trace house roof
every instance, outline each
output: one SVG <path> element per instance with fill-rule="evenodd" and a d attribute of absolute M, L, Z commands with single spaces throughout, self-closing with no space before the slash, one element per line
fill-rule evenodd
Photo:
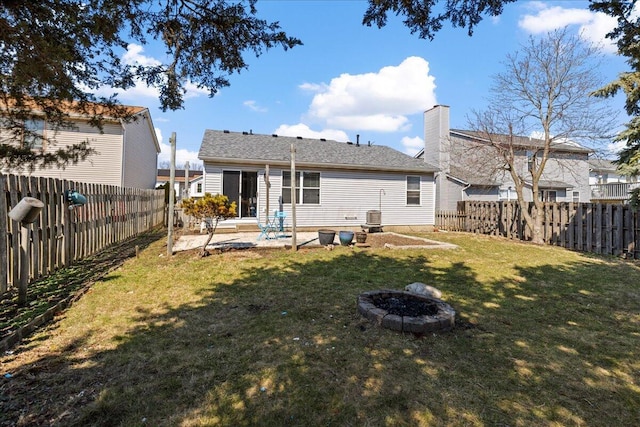
<path fill-rule="evenodd" d="M 590 170 L 594 171 L 607 172 L 617 172 L 617 165 L 612 162 L 612 161 L 604 159 L 590 159 L 589 164 Z"/>
<path fill-rule="evenodd" d="M 169 181 L 170 177 L 170 169 L 157 169 L 157 181 L 160 182 L 165 181 Z M 176 169 L 175 172 L 174 178 L 176 182 L 185 182 L 185 169 Z M 189 177 L 192 182 L 194 178 L 202 176 L 203 172 L 202 170 L 189 170 Z"/>
<path fill-rule="evenodd" d="M 24 98 L 22 101 L 22 108 L 28 108 L 35 113 L 42 112 L 43 106 L 55 104 L 61 111 L 73 117 L 88 117 L 94 115 L 104 115 L 108 117 L 111 110 L 106 106 L 102 104 L 93 102 L 89 102 L 82 104 L 78 102 L 74 102 L 46 99 L 36 101 L 32 98 Z M 113 107 L 124 114 L 135 115 L 147 110 L 147 107 L 124 105 L 117 105 Z M 0 111 L 18 108 L 17 102 L 14 98 L 0 97 Z"/>
<path fill-rule="evenodd" d="M 544 148 L 544 140 L 522 136 L 514 136 L 514 146 L 524 149 L 540 149 Z M 555 142 L 551 144 L 551 149 L 555 151 L 560 151 L 589 154 L 593 151 L 572 142 Z M 451 129 L 450 133 L 460 136 L 478 140 L 481 141 L 486 139 L 486 134 L 480 132 L 467 130 Z M 495 137 L 505 137 L 508 135 L 501 135 L 495 134 Z"/>
<path fill-rule="evenodd" d="M 438 171 L 436 167 L 386 146 L 377 145 L 346 143 L 329 140 L 271 135 L 263 135 L 244 132 L 237 132 L 206 130 L 198 156 L 202 160 L 211 162 L 243 164 L 289 166 L 291 156 L 291 144 L 295 146 L 295 158 L 297 167 L 307 167 L 341 169 L 352 169 L 423 173 L 432 173 Z"/>
<path fill-rule="evenodd" d="M 488 187 L 493 187 L 501 185 L 497 180 L 490 176 L 481 173 L 477 170 L 473 170 L 465 169 L 451 165 L 450 168 L 450 172 L 448 175 L 467 184 L 475 186 Z"/>
<path fill-rule="evenodd" d="M 573 185 L 562 181 L 552 180 L 539 180 L 538 185 L 539 188 L 548 189 L 563 189 L 572 188 L 575 186 Z M 532 185 L 529 183 L 527 183 L 527 185 Z"/>

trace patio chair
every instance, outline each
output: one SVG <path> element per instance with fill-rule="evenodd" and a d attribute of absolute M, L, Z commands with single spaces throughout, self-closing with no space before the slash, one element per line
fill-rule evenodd
<path fill-rule="evenodd" d="M 287 216 L 286 212 L 282 211 L 276 211 L 278 210 L 274 211 L 273 222 L 276 230 L 275 230 L 277 237 L 285 237 L 285 227 L 286 229 L 285 221 L 287 217 Z"/>
<path fill-rule="evenodd" d="M 267 216 L 266 224 L 261 221 L 259 216 L 256 215 L 257 224 L 260 230 L 260 233 L 257 239 L 259 242 L 263 237 L 268 240 L 277 238 L 276 233 L 276 225 L 274 219 L 276 218 Z"/>

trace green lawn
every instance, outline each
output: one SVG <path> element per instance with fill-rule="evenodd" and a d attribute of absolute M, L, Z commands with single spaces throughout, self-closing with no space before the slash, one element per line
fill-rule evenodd
<path fill-rule="evenodd" d="M 181 253 L 168 260 L 163 240 L 156 241 L 98 282 L 53 324 L 10 353 L 0 357 L 0 425 L 21 424 L 156 426 L 569 426 L 635 426 L 640 424 L 640 264 L 480 236 L 451 233 L 433 233 L 424 236 L 460 245 L 454 250 L 364 250 L 341 247 L 298 251 L 237 250 L 200 259 L 195 253 Z M 358 315 L 355 301 L 360 292 L 384 288 L 400 289 L 416 280 L 440 288 L 444 299 L 459 313 L 455 331 L 419 337 L 378 328 Z"/>

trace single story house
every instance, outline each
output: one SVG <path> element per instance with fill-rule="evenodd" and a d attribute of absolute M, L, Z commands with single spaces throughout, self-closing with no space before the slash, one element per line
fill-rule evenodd
<path fill-rule="evenodd" d="M 436 211 L 456 211 L 458 201 L 512 201 L 517 199 L 514 183 L 502 160 L 491 149 L 485 148 L 488 144 L 480 133 L 468 130 L 450 129 L 448 106 L 438 105 L 424 113 L 424 134 L 425 148 L 414 156 L 436 166 L 440 171 L 436 178 Z M 539 184 L 539 195 L 544 201 L 555 202 L 590 202 L 589 171 L 588 157 L 592 151 L 572 142 L 554 142 Z M 525 200 L 532 201 L 531 182 L 526 180 L 535 153 L 539 153 L 543 146 L 543 141 L 528 137 L 516 136 L 513 145 L 515 152 L 515 163 L 520 175 L 524 177 L 526 182 L 524 194 Z"/>
<path fill-rule="evenodd" d="M 120 119 L 105 117 L 103 131 L 90 125 L 90 117 L 68 111 L 73 128 L 52 130 L 43 118 L 41 112 L 34 110 L 32 118 L 24 125 L 43 136 L 32 142 L 32 150 L 52 151 L 86 141 L 97 152 L 83 161 L 69 165 L 63 169 L 53 166 L 41 169 L 37 168 L 32 172 L 21 170 L 4 170 L 0 172 L 61 179 L 73 181 L 146 189 L 153 189 L 156 183 L 157 169 L 157 160 L 160 149 L 149 109 L 145 107 L 133 106 L 124 106 L 132 116 L 132 120 L 125 121 Z M 25 140 L 16 140 L 13 134 L 3 129 L 0 121 L 0 142 L 12 144 L 26 144 Z M 96 109 L 100 110 L 100 104 L 96 104 Z"/>
<path fill-rule="evenodd" d="M 177 200 L 187 197 L 203 197 L 203 170 L 189 170 L 188 185 L 187 182 L 185 169 L 176 169 L 174 172 L 174 188 Z M 157 172 L 156 188 L 170 182 L 170 169 L 161 168 Z M 187 186 L 189 190 L 187 193 Z"/>
<path fill-rule="evenodd" d="M 434 173 L 438 170 L 429 164 L 386 146 L 306 138 L 224 131 L 205 130 L 198 157 L 204 162 L 204 191 L 213 194 L 224 194 L 237 203 L 238 213 L 236 220 L 225 221 L 221 226 L 238 228 L 250 225 L 254 227 L 267 216 L 277 210 L 285 212 L 290 220 L 292 212 L 292 191 L 296 192 L 296 227 L 313 229 L 328 227 L 356 229 L 367 222 L 367 213 L 376 211 L 382 225 L 397 227 L 409 226 L 429 228 L 435 224 L 434 198 L 435 194 Z M 295 164 L 295 186 L 292 177 L 292 163 Z"/>

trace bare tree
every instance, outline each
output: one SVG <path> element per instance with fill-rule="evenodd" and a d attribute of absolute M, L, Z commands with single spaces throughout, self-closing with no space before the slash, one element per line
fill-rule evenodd
<path fill-rule="evenodd" d="M 202 171 L 203 169 L 203 164 L 201 163 L 191 163 L 190 161 L 189 167 L 190 171 Z M 171 165 L 170 161 L 163 160 L 165 161 L 159 161 L 157 165 L 158 169 L 170 169 Z"/>
<path fill-rule="evenodd" d="M 476 149 L 483 147 L 477 156 L 466 156 L 482 164 L 482 172 L 488 175 L 506 174 L 513 182 L 519 204 L 525 206 L 525 187 L 530 186 L 533 202 L 532 210 L 522 209 L 525 222 L 530 231 L 534 243 L 543 244 L 542 214 L 543 202 L 540 196 L 540 183 L 550 162 L 574 173 L 577 162 L 567 155 L 567 147 L 578 146 L 591 148 L 611 139 L 615 115 L 601 99 L 589 95 L 603 83 L 598 71 L 602 56 L 598 48 L 587 44 L 578 37 L 569 35 L 565 29 L 549 33 L 541 39 L 530 38 L 520 51 L 507 56 L 504 71 L 494 76 L 494 83 L 491 89 L 490 105 L 485 111 L 473 113 L 469 121 L 477 137 Z M 522 135 L 537 135 L 531 139 Z"/>

